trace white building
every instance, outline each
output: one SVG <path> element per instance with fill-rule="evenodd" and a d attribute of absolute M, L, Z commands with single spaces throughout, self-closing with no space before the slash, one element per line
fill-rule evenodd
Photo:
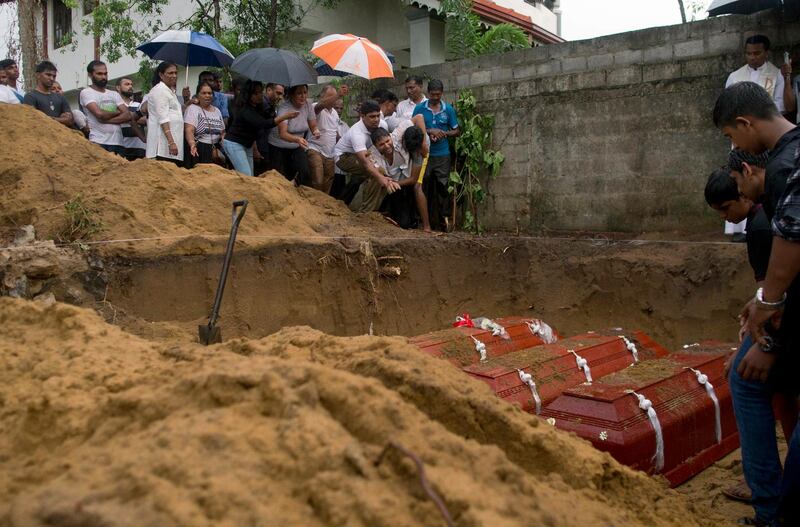
<path fill-rule="evenodd" d="M 394 54 L 398 69 L 442 62 L 446 61 L 445 42 L 445 25 L 438 13 L 440 7 L 439 0 L 344 0 L 336 9 L 315 9 L 306 16 L 300 27 L 292 31 L 288 37 L 292 40 L 310 42 L 324 35 L 334 33 L 350 33 L 369 38 Z M 90 14 L 94 0 L 79 0 L 77 8 L 69 9 L 62 0 L 41 0 L 42 9 L 37 24 L 46 57 L 57 65 L 59 70 L 58 79 L 71 102 L 76 101 L 78 91 L 87 85 L 86 65 L 93 59 L 105 60 L 100 53 L 100 40 L 83 34 L 81 22 Z M 559 0 L 473 0 L 473 10 L 485 25 L 507 22 L 521 27 L 529 36 L 533 45 L 561 42 Z M 108 64 L 110 78 L 134 75 L 138 70 L 142 55 L 134 57 L 126 56 L 114 63 Z M 169 8 L 165 9 L 162 21 L 165 25 L 184 17 L 195 8 L 190 0 L 171 0 Z M 194 83 L 201 68 L 191 68 L 189 84 Z M 179 74 L 179 90 L 183 84 L 184 74 Z M 66 43 L 73 32 L 74 43 Z M 148 24 L 145 19 L 139 24 Z"/>

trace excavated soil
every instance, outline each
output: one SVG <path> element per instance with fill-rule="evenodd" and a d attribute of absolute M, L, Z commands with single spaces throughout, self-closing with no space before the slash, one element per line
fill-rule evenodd
<path fill-rule="evenodd" d="M 25 105 L 1 105 L 0 121 L 14 123 L 4 134 L 4 142 L 14 147 L 0 149 L 0 228 L 32 224 L 41 239 L 58 238 L 71 223 L 64 205 L 78 201 L 100 229 L 82 241 L 114 240 L 113 244 L 99 244 L 94 247 L 103 254 L 134 254 L 140 257 L 161 254 L 203 253 L 223 247 L 230 229 L 232 201 L 249 199 L 245 222 L 241 224 L 242 246 L 261 245 L 281 238 L 303 236 L 312 243 L 315 237 L 397 233 L 377 215 L 356 218 L 341 202 L 305 187 L 297 188 L 275 171 L 258 178 L 242 176 L 233 171 L 207 165 L 189 171 L 165 162 L 150 160 L 125 161 L 86 141 L 80 133 L 72 132 L 33 108 Z"/>
<path fill-rule="evenodd" d="M 471 380 L 444 361 L 428 357 L 396 337 L 335 338 L 307 328 L 290 328 L 258 341 L 237 340 L 209 348 L 191 344 L 172 346 L 142 340 L 105 323 L 93 312 L 58 303 L 44 308 L 33 302 L 0 298 L 0 401 L 0 452 L 0 523 L 13 526 L 316 525 L 443 525 L 442 516 L 421 488 L 413 463 L 392 447 L 378 467 L 375 462 L 389 442 L 394 442 L 421 457 L 427 477 L 458 525 L 617 525 L 621 526 L 720 525 L 720 518 L 696 508 L 661 482 L 623 467 L 585 442 L 556 430 L 496 397 L 481 383 Z"/>

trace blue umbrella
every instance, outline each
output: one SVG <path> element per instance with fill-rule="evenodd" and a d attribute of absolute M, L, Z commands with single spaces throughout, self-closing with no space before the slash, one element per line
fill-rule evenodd
<path fill-rule="evenodd" d="M 322 76 L 328 76 L 343 77 L 351 75 L 351 73 L 346 72 L 334 69 L 324 61 L 321 60 L 315 63 L 314 67 L 318 74 Z M 392 64 L 395 64 L 395 58 L 393 54 L 386 52 L 386 54 Z"/>
<path fill-rule="evenodd" d="M 168 30 L 156 37 L 152 40 L 137 47 L 137 49 L 152 59 L 171 62 L 187 67 L 187 79 L 188 79 L 188 66 L 204 66 L 225 67 L 233 63 L 234 58 L 230 52 L 212 36 L 199 32 L 187 30 Z"/>

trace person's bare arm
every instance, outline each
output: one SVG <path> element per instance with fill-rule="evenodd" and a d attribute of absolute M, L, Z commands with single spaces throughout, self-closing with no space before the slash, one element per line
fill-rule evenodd
<path fill-rule="evenodd" d="M 294 143 L 298 144 L 301 148 L 307 148 L 308 144 L 305 138 L 292 134 L 288 130 L 288 124 L 285 120 L 278 123 L 279 138 L 287 142 Z"/>
<path fill-rule="evenodd" d="M 126 124 L 132 120 L 132 116 L 126 105 L 122 104 L 118 106 L 118 110 L 120 113 L 116 116 L 105 121 L 109 124 Z"/>
<path fill-rule="evenodd" d="M 800 271 L 800 242 L 788 241 L 780 237 L 774 236 L 769 265 L 763 287 L 763 299 L 768 302 L 777 302 L 781 300 L 789 287 Z M 747 329 L 754 341 L 764 344 L 764 324 L 769 320 L 778 316 L 779 311 L 775 309 L 769 309 L 754 302 L 749 302 L 742 313 L 747 325 Z"/>
<path fill-rule="evenodd" d="M 195 136 L 195 126 L 186 122 L 184 125 L 184 136 L 188 145 L 190 149 L 190 154 L 194 157 L 199 157 L 199 154 L 197 150 Z"/>
<path fill-rule="evenodd" d="M 356 152 L 356 157 L 363 168 L 391 194 L 400 188 L 398 184 L 378 170 L 368 158 L 366 149 L 365 151 Z"/>
<path fill-rule="evenodd" d="M 64 112 L 58 117 L 53 118 L 58 122 L 68 127 L 72 126 L 74 122 L 74 118 L 72 112 Z"/>
<path fill-rule="evenodd" d="M 96 117 L 99 121 L 108 123 L 112 119 L 118 116 L 123 112 L 118 108 L 115 112 L 111 112 L 100 109 L 96 102 L 91 102 L 86 105 L 86 110 Z"/>
<path fill-rule="evenodd" d="M 135 118 L 135 114 L 132 113 L 131 125 L 131 129 L 136 136 L 143 142 L 146 142 L 146 136 L 140 124 L 143 118 L 137 119 Z"/>
<path fill-rule="evenodd" d="M 340 97 L 338 93 L 334 93 L 334 94 L 326 96 L 318 100 L 314 106 L 314 110 L 315 114 L 319 114 L 323 109 L 327 109 L 332 108 L 335 103 Z"/>
<path fill-rule="evenodd" d="M 308 121 L 309 130 L 314 138 L 318 138 L 322 135 L 321 134 L 318 127 L 317 120 L 314 118 L 309 118 Z"/>

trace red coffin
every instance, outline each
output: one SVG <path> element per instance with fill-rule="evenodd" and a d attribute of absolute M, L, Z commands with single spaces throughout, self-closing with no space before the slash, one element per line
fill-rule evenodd
<path fill-rule="evenodd" d="M 651 473 L 661 473 L 675 486 L 687 480 L 738 447 L 738 437 L 728 383 L 723 377 L 725 354 L 736 347 L 731 345 L 710 344 L 697 347 L 697 353 L 676 353 L 657 360 L 643 362 L 634 367 L 600 378 L 591 385 L 581 385 L 567 390 L 544 409 L 541 417 L 554 419 L 556 427 L 576 434 L 592 442 L 595 447 L 608 452 L 621 463 Z M 717 409 L 709 391 L 699 380 L 697 371 L 708 377 L 719 405 L 719 437 L 717 437 Z M 656 424 L 647 408 L 648 401 L 655 412 Z M 661 450 L 659 454 L 657 427 L 661 432 Z M 637 394 L 647 401 L 641 402 Z"/>
<path fill-rule="evenodd" d="M 542 345 L 496 357 L 462 368 L 465 372 L 487 383 L 499 397 L 520 405 L 524 410 L 535 413 L 562 393 L 566 389 L 587 382 L 586 371 L 578 366 L 578 361 L 585 360 L 592 379 L 626 368 L 634 363 L 634 355 L 628 344 L 634 344 L 637 352 L 637 360 L 642 361 L 667 355 L 667 350 L 656 343 L 641 331 L 628 331 L 618 328 L 609 331 L 592 332 L 562 340 L 554 344 Z M 524 379 L 519 371 L 529 374 L 530 378 Z M 536 394 L 540 400 L 537 405 Z"/>
<path fill-rule="evenodd" d="M 529 325 L 535 319 L 519 317 L 507 317 L 493 320 L 504 327 L 510 339 L 506 339 L 500 336 L 493 336 L 491 331 L 476 328 L 464 327 L 456 327 L 409 338 L 409 342 L 417 346 L 424 352 L 433 356 L 443 358 L 460 367 L 479 362 L 480 356 L 473 338 L 485 345 L 487 357 L 497 357 L 515 351 L 543 344 L 543 340 L 538 335 L 534 334 Z"/>

